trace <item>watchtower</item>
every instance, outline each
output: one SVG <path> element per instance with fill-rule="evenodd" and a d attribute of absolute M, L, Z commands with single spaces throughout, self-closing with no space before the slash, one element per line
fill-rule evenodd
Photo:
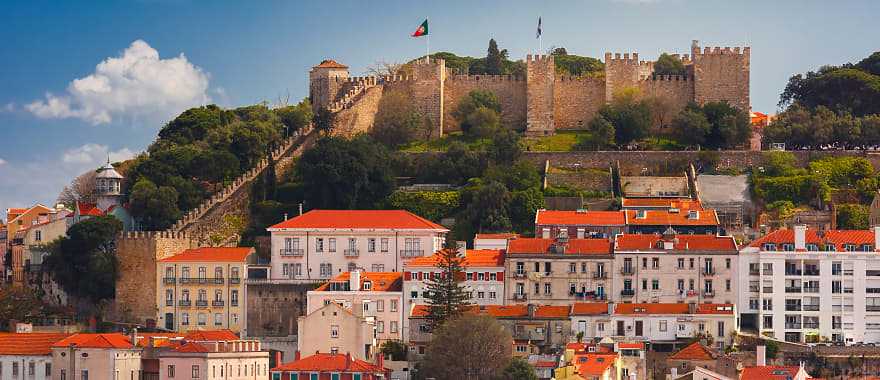
<path fill-rule="evenodd" d="M 310 80 L 310 101 L 314 111 L 328 106 L 336 100 L 337 95 L 349 78 L 348 66 L 339 63 L 331 59 L 327 59 L 322 61 L 319 65 L 313 67 L 309 74 Z"/>

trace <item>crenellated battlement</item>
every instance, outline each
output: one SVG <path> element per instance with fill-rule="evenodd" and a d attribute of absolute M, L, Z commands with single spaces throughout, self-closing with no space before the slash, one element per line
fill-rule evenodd
<path fill-rule="evenodd" d="M 624 65 L 640 65 L 640 62 L 646 62 L 644 61 L 639 61 L 639 54 L 634 52 L 630 54 L 631 53 L 617 53 L 605 52 L 605 64 L 607 65 L 611 64 Z"/>
<path fill-rule="evenodd" d="M 690 81 L 694 79 L 690 76 L 684 75 L 650 75 L 643 80 L 648 81 Z"/>
<path fill-rule="evenodd" d="M 535 64 L 553 62 L 553 56 L 551 55 L 536 55 L 528 54 L 526 57 L 526 64 L 530 63 Z"/>
<path fill-rule="evenodd" d="M 448 77 L 449 80 L 462 81 L 482 81 L 505 82 L 513 82 L 524 81 L 524 78 L 512 75 L 468 75 L 459 74 Z"/>
<path fill-rule="evenodd" d="M 117 239 L 136 240 L 151 240 L 159 238 L 168 239 L 186 239 L 188 235 L 184 232 L 164 231 L 128 231 L 117 234 Z"/>
<path fill-rule="evenodd" d="M 604 83 L 605 81 L 604 77 L 586 76 L 562 75 L 556 75 L 556 81 L 561 82 L 589 82 Z"/>
<path fill-rule="evenodd" d="M 750 47 L 719 47 L 703 47 L 702 51 L 699 55 L 741 55 L 750 56 Z"/>

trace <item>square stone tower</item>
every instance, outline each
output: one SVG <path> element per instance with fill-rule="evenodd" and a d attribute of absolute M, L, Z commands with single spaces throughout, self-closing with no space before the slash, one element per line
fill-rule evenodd
<path fill-rule="evenodd" d="M 708 47 L 701 49 L 697 41 L 694 41 L 691 48 L 692 52 L 694 83 L 694 100 L 701 105 L 710 102 L 725 101 L 731 105 L 749 113 L 750 99 L 749 91 L 750 81 L 750 47 L 723 48 L 717 47 L 712 48 Z"/>
<path fill-rule="evenodd" d="M 315 112 L 322 107 L 327 107 L 336 100 L 337 95 L 349 78 L 348 66 L 339 63 L 330 59 L 322 61 L 319 65 L 313 67 L 309 74 L 310 84 L 310 101 Z"/>
<path fill-rule="evenodd" d="M 551 135 L 555 132 L 554 113 L 554 99 L 555 65 L 553 56 L 543 55 L 527 55 L 526 62 L 527 69 L 526 82 L 527 109 L 526 116 L 526 135 L 535 136 Z"/>

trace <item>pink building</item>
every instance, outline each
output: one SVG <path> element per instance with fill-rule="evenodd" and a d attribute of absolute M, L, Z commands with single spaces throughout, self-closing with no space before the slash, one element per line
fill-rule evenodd
<path fill-rule="evenodd" d="M 384 368 L 383 355 L 377 355 L 377 364 L 352 358 L 350 354 L 336 354 L 318 353 L 302 358 L 297 350 L 295 360 L 281 365 L 271 370 L 271 380 L 370 380 L 389 379 L 391 370 Z"/>
<path fill-rule="evenodd" d="M 261 351 L 261 343 L 256 340 L 240 340 L 231 331 L 192 332 L 184 339 L 173 339 L 163 344 L 174 348 L 163 349 L 158 353 L 159 370 L 159 380 L 190 379 L 214 379 L 237 380 L 267 379 L 269 371 L 269 351 Z"/>

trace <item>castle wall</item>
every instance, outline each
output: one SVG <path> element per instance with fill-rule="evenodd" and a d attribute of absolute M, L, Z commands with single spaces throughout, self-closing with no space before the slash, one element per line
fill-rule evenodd
<path fill-rule="evenodd" d="M 527 116 L 526 134 L 533 136 L 549 135 L 554 133 L 555 128 L 554 117 L 554 102 L 555 64 L 553 56 L 539 55 L 534 56 L 528 55 L 526 59 L 527 73 L 527 88 L 526 92 Z"/>
<path fill-rule="evenodd" d="M 652 76 L 638 82 L 638 88 L 643 97 L 652 97 L 657 98 L 668 103 L 670 107 L 668 114 L 667 122 L 690 102 L 694 99 L 694 83 L 693 79 L 686 76 L 667 76 Z"/>
<path fill-rule="evenodd" d="M 694 47 L 693 54 L 695 86 L 694 100 L 700 104 L 708 102 L 724 101 L 748 113 L 750 104 L 749 93 L 750 69 L 750 48 L 745 46 L 742 50 L 738 47 L 732 49 L 728 47 L 722 48 L 717 47 L 713 48 L 705 47 L 703 51 L 699 54 L 699 47 Z"/>
<path fill-rule="evenodd" d="M 430 120 L 431 125 L 436 126 L 436 133 L 432 133 L 432 137 L 439 137 L 443 133 L 442 128 L 444 124 L 444 90 L 446 78 L 446 72 L 445 61 L 437 59 L 427 64 L 423 63 L 413 65 L 413 83 L 410 84 L 412 91 L 414 102 L 418 110 L 422 115 Z"/>
<path fill-rule="evenodd" d="M 359 95 L 358 100 L 352 102 L 350 107 L 339 110 L 334 118 L 334 134 L 350 137 L 360 133 L 364 133 L 370 130 L 374 123 L 377 110 L 383 91 L 383 86 L 375 86 L 367 89 Z"/>
<path fill-rule="evenodd" d="M 478 90 L 493 92 L 501 103 L 502 112 L 501 119 L 504 126 L 522 130 L 526 123 L 526 81 L 521 78 L 504 75 L 499 76 L 487 75 L 455 75 L 450 77 L 445 81 L 444 104 L 444 132 L 459 131 L 459 121 L 452 116 L 460 101 L 466 97 L 471 91 Z"/>
<path fill-rule="evenodd" d="M 586 129 L 589 123 L 595 116 L 598 111 L 605 103 L 605 81 L 601 78 L 560 76 L 556 80 L 553 87 L 554 106 L 554 121 L 556 129 L 567 130 Z"/>
<path fill-rule="evenodd" d="M 306 305 L 306 294 L 309 290 L 313 290 L 316 286 L 308 284 L 297 284 L 249 283 L 247 287 L 247 335 L 251 337 L 285 337 L 297 335 L 297 317 L 305 315 Z"/>
<path fill-rule="evenodd" d="M 615 92 L 627 88 L 637 88 L 640 80 L 645 75 L 643 71 L 647 70 L 647 65 L 640 64 L 637 53 L 633 53 L 631 57 L 629 53 L 620 54 L 616 53 L 612 58 L 612 53 L 605 52 L 605 101 L 611 101 Z"/>

